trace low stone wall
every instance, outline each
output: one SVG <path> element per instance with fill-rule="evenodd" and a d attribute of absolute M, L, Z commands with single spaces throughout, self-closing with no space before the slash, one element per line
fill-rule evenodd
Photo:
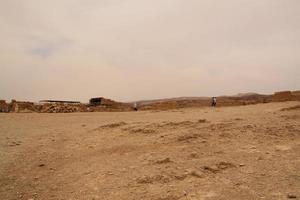
<path fill-rule="evenodd" d="M 293 100 L 293 96 L 291 91 L 283 91 L 279 92 L 274 93 L 273 97 L 272 95 L 272 101 L 274 102 L 289 101 Z"/>
<path fill-rule="evenodd" d="M 9 105 L 9 111 L 12 112 L 38 112 L 38 110 L 33 102 L 27 102 L 12 100 L 12 101 Z"/>

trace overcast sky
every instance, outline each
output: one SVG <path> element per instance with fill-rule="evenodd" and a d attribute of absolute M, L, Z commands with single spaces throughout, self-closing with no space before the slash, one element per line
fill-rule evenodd
<path fill-rule="evenodd" d="M 91 97 L 102 96 L 123 101 L 169 97 L 190 96 L 211 96 L 244 92 L 270 93 L 280 90 L 293 90 L 300 89 L 300 0 L 294 0 L 0 0 L 0 99 L 12 99 L 37 101 L 43 99 L 78 100 L 85 102 Z"/>

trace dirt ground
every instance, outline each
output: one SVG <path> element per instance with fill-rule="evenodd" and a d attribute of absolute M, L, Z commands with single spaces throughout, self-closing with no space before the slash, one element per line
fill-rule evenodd
<path fill-rule="evenodd" d="M 57 114 L 19 113 L 0 114 L 0 200 L 22 199 L 27 200 L 170 200 L 183 200 L 250 199 L 300 199 L 300 102 L 284 102 L 232 107 L 212 108 L 193 108 L 165 111 L 74 113 Z"/>

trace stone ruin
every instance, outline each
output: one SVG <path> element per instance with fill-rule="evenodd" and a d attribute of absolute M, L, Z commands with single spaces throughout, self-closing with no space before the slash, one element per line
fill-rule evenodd
<path fill-rule="evenodd" d="M 109 111 L 128 111 L 133 110 L 132 104 L 126 103 L 117 102 L 112 100 L 101 97 L 97 97 L 90 100 L 89 104 L 84 104 L 77 101 L 67 101 L 47 100 L 43 100 L 38 103 L 29 102 L 12 100 L 11 103 L 8 103 L 4 100 L 0 100 L 0 112 L 9 112 L 22 113 L 26 112 L 51 113 L 63 113 L 82 112 L 86 112 Z"/>
<path fill-rule="evenodd" d="M 128 103 L 123 103 L 114 101 L 110 99 L 107 99 L 103 97 L 98 97 L 94 98 L 91 98 L 87 107 L 87 109 L 89 112 L 106 111 L 129 111 L 133 110 L 133 108 L 132 104 Z"/>
<path fill-rule="evenodd" d="M 9 106 L 6 102 L 5 100 L 0 100 L 0 112 L 9 112 Z"/>
<path fill-rule="evenodd" d="M 6 101 L 4 100 L 0 100 L 0 112 L 37 112 L 37 110 L 33 102 L 27 102 L 12 100 L 11 103 L 6 103 Z"/>
<path fill-rule="evenodd" d="M 4 100 L 0 100 L 0 112 L 27 112 L 50 113 L 60 113 L 83 112 L 96 112 L 129 111 L 133 111 L 134 109 L 133 103 L 126 103 L 118 102 L 102 97 L 98 97 L 94 98 L 91 98 L 88 104 L 84 104 L 77 101 L 67 101 L 45 100 L 38 103 L 29 102 L 12 100 L 9 104 Z M 283 91 L 281 92 L 277 92 L 272 95 L 249 94 L 233 96 L 222 96 L 217 98 L 217 106 L 233 106 L 253 104 L 286 101 L 300 101 L 300 91 Z M 211 105 L 211 98 L 201 97 L 196 97 L 194 98 L 179 98 L 137 102 L 138 110 L 162 110 L 175 109 L 189 107 L 206 107 Z"/>
<path fill-rule="evenodd" d="M 38 106 L 39 108 L 39 112 L 44 113 L 62 113 L 81 112 L 87 112 L 86 105 L 81 103 L 78 101 L 69 101 L 51 100 L 41 100 Z"/>

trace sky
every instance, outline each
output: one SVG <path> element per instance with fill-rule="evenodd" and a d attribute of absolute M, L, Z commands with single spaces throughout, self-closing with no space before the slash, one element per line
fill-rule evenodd
<path fill-rule="evenodd" d="M 189 96 L 214 96 L 235 94 L 245 92 L 255 92 L 267 94 L 283 90 L 300 90 L 300 0 L 150 0 L 6 0 L 0 0 L 0 99 L 38 101 L 43 99 L 76 100 L 87 102 L 89 98 L 101 96 L 120 101 L 133 101 L 137 100 Z"/>

